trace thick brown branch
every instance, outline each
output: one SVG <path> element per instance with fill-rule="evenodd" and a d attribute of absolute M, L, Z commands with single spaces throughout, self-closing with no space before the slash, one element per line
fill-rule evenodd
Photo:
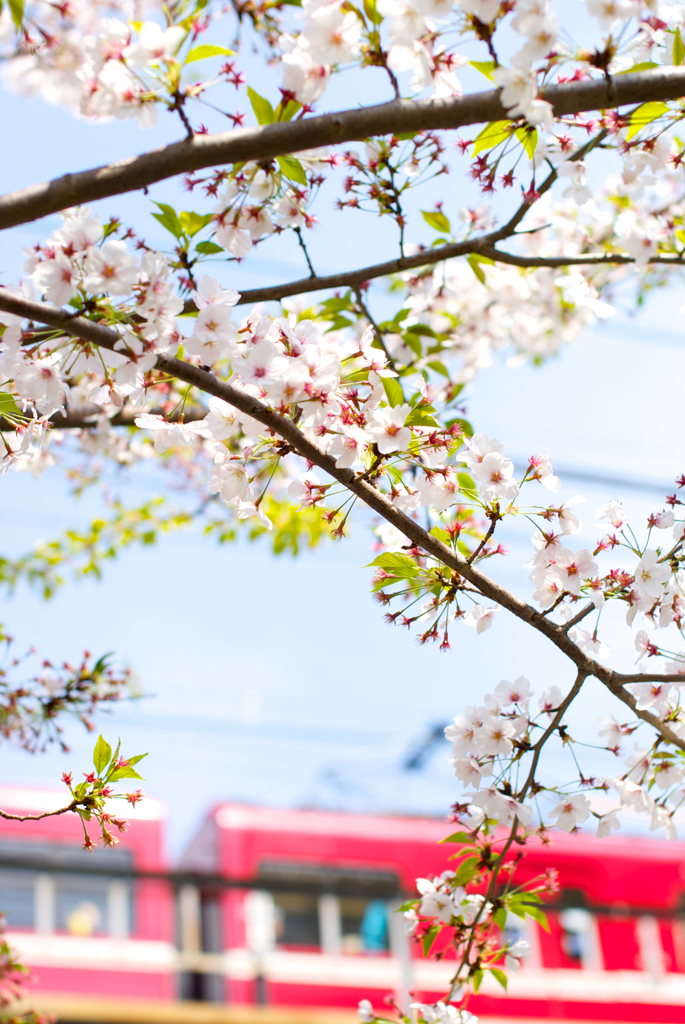
<path fill-rule="evenodd" d="M 96 427 L 104 411 L 99 406 L 90 405 L 73 409 L 67 408 L 66 415 L 58 412 L 53 414 L 48 420 L 53 427 L 60 429 L 71 429 Z M 113 426 L 133 426 L 136 417 L 140 416 L 143 412 L 155 415 L 165 415 L 164 410 L 158 407 L 141 409 L 126 405 L 121 411 L 108 418 L 108 422 Z M 182 418 L 184 422 L 192 422 L 204 419 L 207 414 L 207 410 L 200 407 L 185 408 Z M 4 417 L 0 417 L 0 431 L 11 431 L 15 429 L 15 424 Z M 173 423 L 179 421 L 181 417 L 177 411 L 167 417 L 168 421 Z"/>
<path fill-rule="evenodd" d="M 0 229 L 32 221 L 68 207 L 143 188 L 163 179 L 209 167 L 250 160 L 272 159 L 280 155 L 382 135 L 413 131 L 451 129 L 508 118 L 497 89 L 450 99 L 403 100 L 288 122 L 212 135 L 198 135 L 145 154 L 29 187 L 0 198 Z M 553 85 L 542 91 L 541 96 L 553 105 L 555 114 L 560 116 L 648 101 L 677 99 L 685 94 L 685 67 L 664 67 L 633 74 Z"/>
<path fill-rule="evenodd" d="M 158 369 L 210 395 L 216 396 L 264 425 L 267 431 L 278 435 L 290 444 L 293 450 L 343 485 L 369 507 L 394 526 L 416 545 L 473 585 L 480 594 L 504 608 L 545 636 L 576 665 L 579 673 L 596 677 L 640 718 L 654 727 L 670 743 L 685 751 L 685 743 L 655 715 L 645 710 L 636 710 L 636 699 L 624 689 L 623 683 L 636 680 L 634 676 L 621 676 L 588 656 L 569 638 L 563 626 L 553 622 L 469 563 L 466 558 L 423 529 L 418 523 L 394 506 L 388 498 L 365 479 L 350 469 L 337 467 L 335 458 L 326 453 L 300 431 L 293 421 L 271 410 L 239 388 L 225 382 L 210 372 L 177 359 L 159 355 L 157 359 Z M 50 326 L 95 345 L 111 350 L 122 340 L 110 327 L 79 317 L 73 317 L 56 307 L 21 299 L 0 287 L 0 309 Z M 682 681 L 681 675 L 659 677 L 665 681 Z M 639 676 L 645 682 L 649 676 Z"/>

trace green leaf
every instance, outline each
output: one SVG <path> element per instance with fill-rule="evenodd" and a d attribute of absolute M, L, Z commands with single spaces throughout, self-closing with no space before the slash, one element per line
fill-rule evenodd
<path fill-rule="evenodd" d="M 208 44 L 204 44 L 191 50 L 186 58 L 185 63 L 187 64 L 215 56 L 230 56 L 235 52 L 225 47 Z"/>
<path fill-rule="evenodd" d="M 283 100 L 277 109 L 277 120 L 281 122 L 291 121 L 292 119 L 302 108 L 301 104 L 294 100 L 290 99 L 284 106 Z"/>
<path fill-rule="evenodd" d="M 479 61 L 470 61 L 471 66 L 473 67 L 490 80 L 493 81 L 493 74 L 495 67 L 494 61 L 481 62 Z"/>
<path fill-rule="evenodd" d="M 162 212 L 158 214 L 153 212 L 152 216 L 167 230 L 176 238 L 180 238 L 183 233 L 183 228 L 176 212 L 173 208 L 167 204 L 155 202 L 155 203 Z"/>
<path fill-rule="evenodd" d="M 538 134 L 536 129 L 529 126 L 517 128 L 515 133 L 516 137 L 523 145 L 527 155 L 532 160 L 536 150 Z"/>
<path fill-rule="evenodd" d="M 100 776 L 110 762 L 112 755 L 112 748 L 104 739 L 102 735 L 100 735 L 94 749 L 93 756 L 93 763 L 98 774 Z"/>
<path fill-rule="evenodd" d="M 479 869 L 480 858 L 477 854 L 466 858 L 459 866 L 453 883 L 458 886 L 462 886 L 470 882 L 477 873 Z"/>
<path fill-rule="evenodd" d="M 282 173 L 290 180 L 305 186 L 307 185 L 307 180 L 305 171 L 302 165 L 297 159 L 289 155 L 287 156 L 281 156 L 277 157 L 277 161 Z"/>
<path fill-rule="evenodd" d="M 505 930 L 507 919 L 507 910 L 503 907 L 498 907 L 493 913 L 493 918 L 496 924 L 501 930 Z"/>
<path fill-rule="evenodd" d="M 145 754 L 137 755 L 127 758 L 128 763 L 131 767 L 136 764 L 149 755 L 146 752 Z"/>
<path fill-rule="evenodd" d="M 510 121 L 495 121 L 487 124 L 485 128 L 481 131 L 474 141 L 473 157 L 482 151 L 491 149 L 511 136 L 512 130 L 512 125 Z"/>
<path fill-rule="evenodd" d="M 183 230 L 188 236 L 192 237 L 208 224 L 212 221 L 212 214 L 203 215 L 190 211 L 182 211 L 179 216 L 179 222 Z"/>
<path fill-rule="evenodd" d="M 643 104 L 632 113 L 630 120 L 630 126 L 625 140 L 629 141 L 643 128 L 664 114 L 670 111 L 668 105 L 660 101 L 658 102 L 651 102 Z"/>
<path fill-rule="evenodd" d="M 526 907 L 526 914 L 537 922 L 549 933 L 549 924 L 546 915 L 539 907 L 528 905 Z"/>
<path fill-rule="evenodd" d="M 429 533 L 447 545 L 451 543 L 450 535 L 444 530 L 437 526 L 433 526 Z M 439 841 L 442 842 L 457 841 L 459 840 L 453 840 L 451 836 L 447 839 Z M 467 835 L 464 833 L 457 833 L 454 835 Z"/>
<path fill-rule="evenodd" d="M 394 378 L 384 377 L 381 378 L 388 402 L 393 407 L 400 405 L 404 403 L 404 396 L 402 388 L 398 380 Z"/>
<path fill-rule="evenodd" d="M 409 141 L 416 137 L 416 135 L 419 133 L 415 131 L 411 131 L 403 133 L 394 136 L 399 141 Z"/>
<path fill-rule="evenodd" d="M 410 412 L 405 421 L 405 426 L 420 426 L 439 427 L 438 423 L 433 416 L 424 410 L 419 408 L 420 409 L 414 409 Z"/>
<path fill-rule="evenodd" d="M 417 898 L 408 900 L 401 904 L 397 911 L 403 913 L 413 908 L 421 902 L 421 898 Z"/>
<path fill-rule="evenodd" d="M 474 993 L 478 993 L 481 984 L 484 976 L 483 970 L 479 968 L 474 972 L 472 980 L 473 983 Z"/>
<path fill-rule="evenodd" d="M 679 27 L 676 27 L 673 44 L 673 65 L 681 65 L 685 57 L 685 47 L 682 40 Z"/>
<path fill-rule="evenodd" d="M 411 325 L 407 329 L 407 331 L 422 336 L 432 337 L 437 339 L 438 335 L 436 333 L 430 326 L 420 323 Z"/>
<path fill-rule="evenodd" d="M 215 243 L 210 241 L 202 241 L 197 243 L 195 247 L 196 251 L 205 254 L 213 254 L 220 253 L 225 251 L 222 247 Z"/>
<path fill-rule="evenodd" d="M 474 253 L 472 253 L 467 256 L 467 261 L 479 281 L 484 285 L 486 285 L 486 280 L 484 272 L 479 264 L 486 262 L 492 263 L 492 261 L 488 261 L 487 258 L 481 257 Z"/>
<path fill-rule="evenodd" d="M 436 372 L 448 378 L 450 377 L 449 372 L 443 362 L 437 361 L 431 361 L 426 365 L 435 372 Z"/>
<path fill-rule="evenodd" d="M 259 125 L 271 124 L 275 122 L 275 113 L 273 108 L 269 101 L 259 95 L 250 87 L 247 88 L 248 96 Z"/>
<path fill-rule="evenodd" d="M 427 957 L 435 940 L 437 937 L 439 931 L 437 927 L 431 927 L 423 936 L 421 941 L 424 955 L 424 957 Z"/>
<path fill-rule="evenodd" d="M 9 9 L 15 26 L 18 30 L 20 28 L 22 23 L 24 10 L 24 0 L 8 0 Z"/>
<path fill-rule="evenodd" d="M 412 558 L 408 555 L 398 552 L 387 552 L 378 556 L 370 565 L 379 567 L 383 569 L 387 572 L 399 578 L 414 578 L 418 573 L 418 567 Z"/>
<path fill-rule="evenodd" d="M 512 900 L 509 906 L 509 911 L 523 919 L 527 916 L 532 918 L 538 922 L 545 930 L 549 932 L 549 925 L 545 913 L 537 906 L 528 902 Z M 533 894 L 524 894 L 526 900 L 531 899 Z"/>
<path fill-rule="evenodd" d="M 13 396 L 5 392 L 0 392 L 0 416 L 8 415 L 21 415 L 21 412 L 17 405 Z"/>
<path fill-rule="evenodd" d="M 634 65 L 630 68 L 623 71 L 617 72 L 614 74 L 626 74 L 637 73 L 645 70 L 649 70 L 659 66 L 658 64 L 650 61 L 646 61 Z"/>
<path fill-rule="evenodd" d="M 501 969 L 495 968 L 488 968 L 493 976 L 506 991 L 507 988 L 508 980 L 506 975 Z"/>
<path fill-rule="evenodd" d="M 459 831 L 439 841 L 441 843 L 446 843 L 450 842 L 459 843 L 464 843 L 472 845 L 472 836 L 468 833 L 463 831 Z M 435 527 L 430 532 L 437 537 L 435 531 L 440 528 Z M 449 539 L 449 535 L 444 531 L 440 530 L 440 533 L 444 533 Z M 439 539 L 443 539 L 441 536 Z"/>
<path fill-rule="evenodd" d="M 372 24 L 377 25 L 381 23 L 384 17 L 377 11 L 376 0 L 363 0 L 363 4 L 364 10 L 367 16 L 372 23 Z"/>
<path fill-rule="evenodd" d="M 449 234 L 451 233 L 451 225 L 449 219 L 440 210 L 434 211 L 421 211 L 423 217 L 427 224 L 437 231 Z"/>
<path fill-rule="evenodd" d="M 143 780 L 143 777 L 138 774 L 133 767 L 124 767 L 114 771 L 111 775 L 108 776 L 108 782 L 114 782 L 129 778 Z"/>

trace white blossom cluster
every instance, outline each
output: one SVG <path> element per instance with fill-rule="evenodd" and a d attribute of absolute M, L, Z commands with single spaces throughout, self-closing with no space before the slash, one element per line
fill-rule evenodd
<path fill-rule="evenodd" d="M 13 27 L 7 4 L 0 16 L 0 45 L 4 51 L 4 82 L 21 95 L 39 95 L 51 103 L 63 105 L 84 116 L 102 119 L 135 119 L 142 129 L 156 124 L 158 113 L 157 98 L 163 92 L 158 72 L 176 53 L 189 33 L 181 25 L 162 28 L 157 20 L 144 20 L 146 14 L 158 18 L 161 5 L 154 0 L 70 0 L 69 4 L 27 4 L 27 37 L 15 48 Z"/>

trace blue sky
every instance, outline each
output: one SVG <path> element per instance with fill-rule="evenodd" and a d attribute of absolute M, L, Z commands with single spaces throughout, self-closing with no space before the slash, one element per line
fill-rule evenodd
<path fill-rule="evenodd" d="M 272 558 L 264 544 L 220 547 L 192 530 L 180 533 L 151 548 L 129 550 L 107 569 L 103 582 L 89 580 L 65 588 L 48 604 L 22 586 L 10 599 L 3 593 L 0 615 L 20 647 L 34 642 L 47 657 L 75 659 L 85 646 L 98 653 L 112 649 L 133 668 L 149 697 L 100 719 L 107 737 L 120 736 L 128 753 L 151 752 L 145 764 L 146 789 L 169 804 L 171 849 L 178 852 L 212 801 L 235 799 L 292 805 L 317 804 L 441 814 L 459 794 L 443 745 L 419 774 L 401 770 L 402 757 L 432 724 L 446 721 L 505 678 L 527 675 L 536 689 L 569 682 L 569 669 L 550 647 L 501 612 L 489 634 L 479 637 L 467 628 L 456 631 L 451 654 L 417 646 L 414 636 L 383 624 L 382 611 L 369 597 L 371 538 L 364 522 L 357 523 L 349 540 L 298 558 Z M 564 482 L 562 497 L 585 493 L 584 519 L 611 496 L 624 499 L 639 519 L 662 504 L 663 493 L 685 468 L 682 394 L 685 358 L 679 309 L 685 296 L 676 286 L 655 297 L 637 319 L 621 314 L 585 335 L 546 367 L 511 369 L 502 362 L 483 372 L 469 400 L 469 416 L 479 429 L 499 438 L 516 461 L 547 447 Z M 32 144 L 7 148 L 1 173 L 4 191 L 176 139 L 179 129 L 168 115 L 152 133 L 141 133 L 133 123 L 92 126 L 46 104 L 5 97 L 3 114 L 6 137 L 20 138 L 30 116 Z M 57 469 L 38 481 L 11 473 L 0 480 L 0 554 L 17 554 L 96 513 L 95 498 L 74 504 Z M 312 248 L 321 270 L 350 267 L 385 257 L 388 226 L 347 214 L 318 229 Z M 33 757 L 7 746 L 0 748 L 0 781 L 54 785 L 63 770 L 86 768 L 92 743 L 80 727 L 68 728 L 73 753 Z M 273 246 L 251 269 L 224 275 L 226 285 L 251 287 L 301 275 L 300 255 L 295 246 Z M 18 276 L 18 248 L 45 237 L 57 222 L 52 217 L 0 237 L 0 278 L 4 283 Z M 162 244 L 142 195 L 99 203 L 102 212 L 125 215 L 154 244 Z M 520 567 L 530 556 L 528 530 L 513 529 L 509 541 L 512 553 L 497 573 L 504 582 L 526 578 Z M 583 730 L 614 707 L 598 686 L 575 711 L 574 725 Z M 144 468 L 125 487 L 126 494 L 141 501 L 157 492 L 158 479 Z M 162 201 L 179 191 L 173 182 L 153 191 Z M 349 105 L 351 98 L 332 92 L 330 107 Z M 560 778 L 561 762 L 551 753 L 549 775 Z M 618 625 L 609 623 L 609 637 L 618 636 Z M 386 300 L 378 289 L 375 300 L 381 309 Z M 597 536 L 588 524 L 587 543 Z"/>

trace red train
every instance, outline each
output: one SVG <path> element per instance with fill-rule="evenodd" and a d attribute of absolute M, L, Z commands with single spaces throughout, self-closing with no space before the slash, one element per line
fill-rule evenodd
<path fill-rule="evenodd" d="M 423 1002 L 443 996 L 455 962 L 423 960 L 418 946 L 407 938 L 402 916 L 393 912 L 403 897 L 415 894 L 416 877 L 436 875 L 449 866 L 450 847 L 438 844 L 450 829 L 442 820 L 326 813 L 225 805 L 213 810 L 185 854 L 183 864 L 257 887 L 253 890 L 232 890 L 223 895 L 223 944 L 230 997 L 240 1003 L 264 1001 L 274 1005 L 352 1006 L 365 997 L 381 1010 L 387 993 L 406 1003 L 408 991 Z M 631 837 L 599 840 L 590 836 L 558 834 L 551 846 L 531 845 L 517 877 L 535 877 L 551 866 L 558 869 L 562 893 L 549 910 L 549 934 L 534 923 L 511 922 L 532 944 L 531 954 L 504 994 L 495 982 L 485 984 L 469 1008 L 479 1015 L 516 1018 L 670 1022 L 685 1022 L 685 845 Z"/>
<path fill-rule="evenodd" d="M 401 1002 L 434 1000 L 443 994 L 454 962 L 425 960 L 406 934 L 402 914 L 393 913 L 403 898 L 415 894 L 415 878 L 438 874 L 448 866 L 451 848 L 438 843 L 450 830 L 444 821 L 223 805 L 212 810 L 175 869 L 170 870 L 163 853 L 163 809 L 152 800 L 141 804 L 118 848 L 89 856 L 81 853 L 79 823 L 68 816 L 31 823 L 0 822 L 0 905 L 7 913 L 10 939 L 34 971 L 35 994 L 44 1010 L 61 994 L 110 997 L 106 1019 L 93 1006 L 62 1020 L 117 1021 L 116 1008 L 137 999 L 152 1007 L 176 1000 L 175 1021 L 183 1001 L 214 1003 L 215 1013 L 235 1021 L 238 1009 L 252 1005 L 260 1019 L 283 1020 L 287 1009 L 348 1008 L 351 1016 L 360 998 L 369 998 L 380 1011 L 389 992 Z M 685 1024 L 685 845 L 631 837 L 606 839 L 562 834 L 547 848 L 532 844 L 519 872 L 534 877 L 550 866 L 558 868 L 562 892 L 549 909 L 550 933 L 516 919 L 510 924 L 532 942 L 532 952 L 505 992 L 487 981 L 469 1008 L 484 1019 L 641 1021 L 645 1024 Z M 0 787 L 0 807 L 31 813 L 56 806 L 56 794 Z M 120 1020 L 132 1021 L 130 1007 Z"/>

